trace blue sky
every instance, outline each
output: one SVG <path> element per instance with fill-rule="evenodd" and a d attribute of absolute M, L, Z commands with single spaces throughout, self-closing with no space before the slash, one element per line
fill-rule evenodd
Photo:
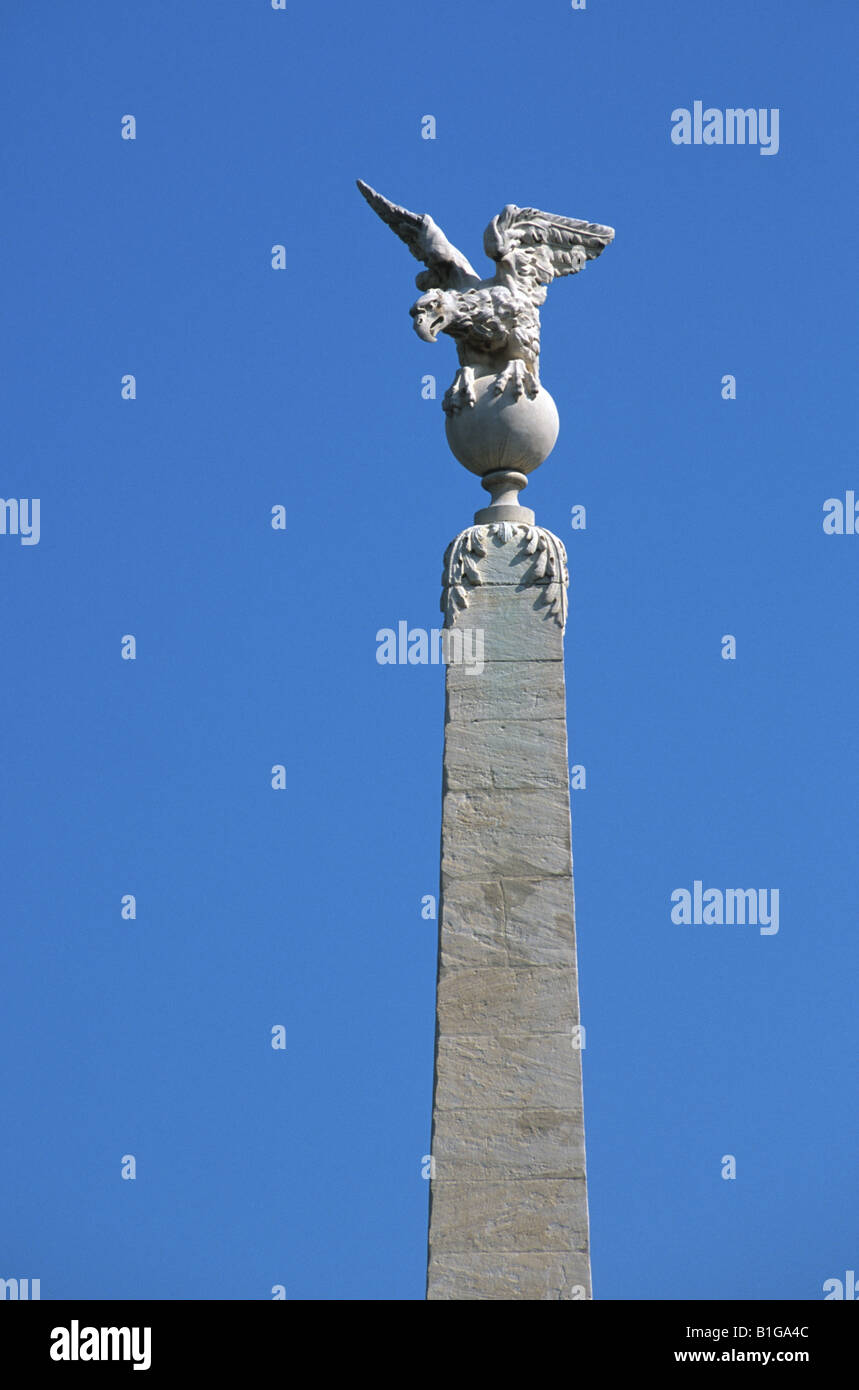
<path fill-rule="evenodd" d="M 614 2 L 405 6 L 150 3 L 11 6 L 3 17 L 2 150 L 4 297 L 0 495 L 41 500 L 39 544 L 0 534 L 3 906 L 1 976 L 4 1213 L 0 1277 L 40 1277 L 43 1298 L 257 1298 L 408 1300 L 423 1298 L 434 1017 L 435 925 L 420 918 L 421 896 L 437 891 L 444 674 L 438 667 L 377 665 L 375 635 L 382 626 L 437 626 L 441 554 L 486 498 L 446 449 L 440 400 L 421 399 L 421 376 L 435 373 L 440 397 L 456 367 L 452 343 L 421 344 L 407 317 L 418 266 L 357 195 L 356 176 L 437 221 L 479 268 L 484 224 L 509 201 L 614 225 L 617 241 L 580 275 L 551 286 L 543 313 L 543 377 L 561 412 L 560 442 L 522 498 L 569 547 L 572 610 L 566 638 L 570 759 L 587 767 L 587 790 L 572 793 L 595 1297 L 820 1299 L 824 1280 L 859 1266 L 856 1051 L 857 536 L 824 534 L 822 503 L 859 486 L 853 435 L 855 387 L 855 17 L 843 2 Z M 779 888 L 780 930 L 672 924 L 669 895 L 693 885 Z M 694 104 L 780 110 L 780 148 L 672 145 L 671 111 Z M 572 505 L 587 505 L 587 530 L 570 530 Z M 120 399 L 123 374 L 135 374 L 137 399 Z M 120 659 L 124 634 L 137 638 L 137 660 Z M 286 246 L 286 270 L 271 269 L 272 245 Z M 124 115 L 136 116 L 136 140 L 119 138 Z M 421 139 L 423 115 L 436 116 L 437 139 Z M 736 400 L 721 399 L 723 375 L 736 376 Z M 736 636 L 737 660 L 720 657 L 726 633 Z"/>

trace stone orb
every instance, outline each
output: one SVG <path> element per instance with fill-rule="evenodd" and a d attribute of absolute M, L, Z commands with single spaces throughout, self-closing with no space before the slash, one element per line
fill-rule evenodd
<path fill-rule="evenodd" d="M 446 437 L 452 453 L 465 468 L 479 476 L 501 470 L 512 470 L 527 474 L 535 470 L 550 454 L 558 437 L 559 419 L 553 398 L 542 385 L 534 399 L 525 394 L 516 399 L 509 384 L 501 395 L 494 395 L 491 389 L 496 378 L 492 374 L 477 377 L 474 383 L 476 404 L 446 416 Z"/>

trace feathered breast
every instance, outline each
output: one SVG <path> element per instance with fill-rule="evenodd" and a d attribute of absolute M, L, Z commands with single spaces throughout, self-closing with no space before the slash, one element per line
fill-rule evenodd
<path fill-rule="evenodd" d="M 513 293 L 505 287 L 495 286 L 483 289 L 461 292 L 456 295 L 459 313 L 456 321 L 448 330 L 454 338 L 465 338 L 474 346 L 487 351 L 497 351 L 505 345 L 514 329 L 520 324 L 524 314 L 533 315 L 532 306 L 524 297 Z"/>

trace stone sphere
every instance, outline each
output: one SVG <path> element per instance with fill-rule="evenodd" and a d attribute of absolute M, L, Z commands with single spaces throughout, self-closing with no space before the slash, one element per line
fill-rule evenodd
<path fill-rule="evenodd" d="M 527 474 L 535 470 L 548 456 L 554 447 L 559 431 L 559 418 L 553 398 L 542 385 L 534 399 L 525 394 L 516 399 L 509 384 L 500 396 L 493 393 L 494 373 L 475 378 L 474 387 L 476 404 L 446 415 L 446 437 L 452 453 L 465 468 L 479 476 L 501 470 L 512 470 Z"/>

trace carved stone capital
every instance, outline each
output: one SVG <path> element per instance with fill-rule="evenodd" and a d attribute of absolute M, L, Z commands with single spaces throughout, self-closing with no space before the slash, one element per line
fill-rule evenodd
<path fill-rule="evenodd" d="M 487 525 L 474 525 L 461 532 L 450 545 L 445 553 L 441 605 L 446 627 L 454 626 L 460 613 L 468 607 L 470 594 L 478 587 L 488 585 L 513 585 L 519 591 L 534 588 L 547 614 L 564 630 L 568 606 L 567 590 L 569 581 L 566 552 L 562 541 L 547 529 L 533 525 L 502 521 Z"/>

